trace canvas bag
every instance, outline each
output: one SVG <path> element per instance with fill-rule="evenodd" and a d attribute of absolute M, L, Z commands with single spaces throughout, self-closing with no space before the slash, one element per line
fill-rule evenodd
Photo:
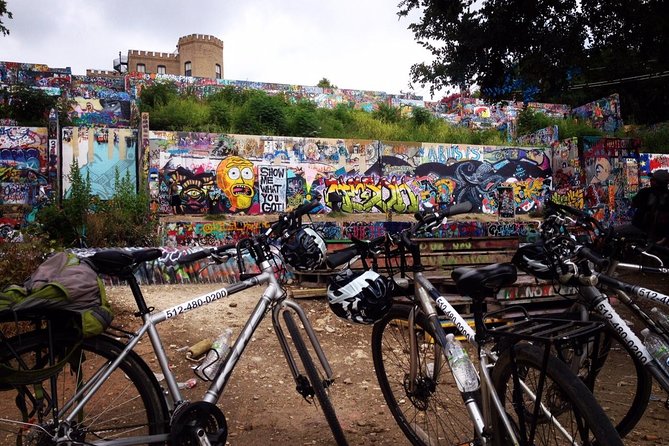
<path fill-rule="evenodd" d="M 83 337 L 90 337 L 102 333 L 110 324 L 114 316 L 106 297 L 104 285 L 99 276 L 85 259 L 79 259 L 74 253 L 58 252 L 39 265 L 37 269 L 22 286 L 13 285 L 0 292 L 0 312 L 26 312 L 42 314 L 48 319 L 50 310 L 55 310 L 71 312 L 80 317 L 80 328 Z"/>

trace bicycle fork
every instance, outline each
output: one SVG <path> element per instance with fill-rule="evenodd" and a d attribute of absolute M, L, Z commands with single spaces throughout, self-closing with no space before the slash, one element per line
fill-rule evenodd
<path fill-rule="evenodd" d="M 283 311 L 292 311 L 298 315 L 299 320 L 302 324 L 313 349 L 317 356 L 325 374 L 323 385 L 327 389 L 334 381 L 333 373 L 312 326 L 303 309 L 295 302 L 289 299 L 285 299 L 281 305 L 274 306 L 272 314 L 272 321 L 274 328 L 276 334 L 296 385 L 298 391 L 305 399 L 309 396 L 313 396 L 313 391 L 309 392 L 309 388 L 305 379 L 297 365 L 294 355 L 290 348 L 287 337 L 280 322 L 280 316 Z"/>

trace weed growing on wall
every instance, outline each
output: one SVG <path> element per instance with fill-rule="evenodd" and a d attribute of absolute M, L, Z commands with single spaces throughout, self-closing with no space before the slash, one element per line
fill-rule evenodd
<path fill-rule="evenodd" d="M 111 199 L 100 203 L 96 210 L 88 216 L 88 235 L 87 239 L 89 246 L 104 247 L 154 246 L 156 242 L 156 234 L 157 222 L 155 218 L 149 211 L 149 202 L 148 189 L 145 185 L 139 188 L 139 194 L 135 183 L 131 178 L 128 172 L 122 178 L 117 170 L 115 174 L 114 194 Z"/>
<path fill-rule="evenodd" d="M 88 215 L 94 207 L 94 198 L 91 193 L 91 182 L 89 176 L 83 177 L 77 163 L 73 161 L 70 167 L 70 172 L 68 176 L 71 186 L 66 197 L 62 200 L 62 204 L 54 203 L 40 210 L 37 215 L 37 220 L 41 225 L 42 229 L 49 235 L 52 240 L 65 247 L 85 247 L 86 243 Z"/>
<path fill-rule="evenodd" d="M 144 185 L 137 190 L 137 186 L 128 173 L 123 177 L 116 171 L 114 188 L 115 192 L 111 199 L 103 201 L 91 194 L 90 177 L 83 178 L 77 164 L 73 163 L 68 177 L 71 183 L 70 191 L 62 201 L 61 205 L 53 204 L 39 211 L 37 219 L 43 229 L 53 241 L 66 247 L 106 247 L 151 246 L 155 245 L 157 223 L 154 216 L 149 212 L 149 203 L 148 188 Z"/>

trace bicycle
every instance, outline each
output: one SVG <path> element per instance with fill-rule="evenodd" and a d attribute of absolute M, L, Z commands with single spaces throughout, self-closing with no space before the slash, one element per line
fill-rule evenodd
<path fill-rule="evenodd" d="M 611 293 L 628 309 L 631 316 L 669 344 L 669 332 L 654 320 L 648 308 L 653 305 L 664 306 L 669 305 L 669 296 L 646 287 L 624 282 L 612 276 L 622 270 L 662 274 L 668 274 L 658 254 L 664 254 L 663 248 L 650 243 L 637 230 L 605 228 L 586 212 L 568 206 L 547 202 L 545 219 L 541 227 L 542 243 L 520 247 L 514 261 L 522 270 L 541 278 L 573 286 L 577 291 L 572 308 L 573 314 L 566 316 L 586 320 L 597 320 L 605 322 L 606 328 L 599 356 L 595 358 L 586 347 L 583 354 L 572 356 L 571 366 L 588 384 L 597 398 L 604 401 L 611 408 L 608 412 L 622 438 L 642 419 L 650 400 L 653 380 L 669 395 L 669 375 L 649 354 L 642 341 L 612 304 L 605 292 Z M 616 355 L 616 367 L 628 370 L 627 387 L 631 392 L 618 391 L 617 382 L 608 381 L 608 375 L 617 376 L 607 371 L 609 355 Z M 623 261 L 633 255 L 639 255 L 646 259 L 656 261 L 660 266 L 650 266 Z M 669 396 L 665 401 L 665 407 L 669 408 Z"/>
<path fill-rule="evenodd" d="M 531 318 L 526 314 L 522 320 L 495 328 L 486 326 L 487 319 L 504 317 L 503 313 L 488 314 L 484 313 L 485 299 L 493 297 L 498 288 L 514 284 L 517 270 L 510 263 L 489 265 L 477 268 L 457 268 L 451 273 L 460 293 L 471 298 L 474 329 L 424 275 L 419 248 L 411 239 L 421 230 L 429 231 L 449 216 L 470 211 L 471 203 L 460 203 L 445 211 L 418 213 L 417 222 L 398 234 L 387 234 L 372 240 L 352 239 L 352 246 L 329 254 L 326 263 L 332 268 L 361 258 L 364 270 L 378 270 L 378 257 L 385 257 L 384 264 L 398 289 L 386 314 L 375 322 L 372 331 L 372 354 L 378 381 L 387 404 L 395 420 L 413 445 L 472 444 L 529 445 L 552 441 L 556 444 L 622 444 L 616 431 L 585 385 L 564 363 L 552 355 L 550 346 L 580 342 L 597 336 L 600 323 Z M 441 324 L 440 314 L 453 323 L 455 332 L 477 352 L 478 366 L 475 381 L 465 381 L 450 368 L 448 353 L 456 344 Z M 361 303 L 351 296 L 347 305 L 360 307 Z M 392 260 L 398 261 L 397 274 L 393 273 Z M 364 284 L 357 283 L 355 289 L 362 289 Z M 410 293 L 409 273 L 413 289 Z M 413 260 L 409 266 L 407 255 Z"/>
<path fill-rule="evenodd" d="M 227 436 L 227 425 L 223 412 L 216 406 L 237 363 L 262 320 L 271 312 L 273 326 L 295 382 L 297 392 L 308 401 L 318 401 L 338 445 L 348 444 L 329 396 L 329 389 L 334 382 L 332 370 L 305 313 L 297 302 L 288 297 L 277 276 L 276 250 L 270 246 L 271 237 L 277 237 L 282 247 L 295 242 L 296 233 L 301 235 L 301 217 L 320 204 L 316 199 L 280 217 L 264 234 L 241 240 L 235 244 L 203 249 L 184 256 L 180 261 L 186 263 L 208 258 L 221 263 L 236 255 L 240 268 L 240 280 L 158 312 L 147 304 L 133 272 L 141 263 L 159 258 L 162 252 L 157 247 L 132 251 L 103 250 L 88 258 L 99 273 L 127 280 L 137 305 L 135 316 L 141 318 L 142 326 L 134 332 L 116 328 L 101 335 L 81 340 L 44 315 L 15 315 L 38 327 L 10 337 L 3 337 L 0 347 L 0 368 L 13 371 L 13 383 L 0 385 L 3 394 L 0 419 L 4 437 L 0 442 L 21 445 L 121 445 L 158 444 L 183 445 L 225 445 Z M 158 324 L 220 301 L 231 295 L 259 285 L 265 286 L 257 304 L 211 381 L 201 400 L 189 401 L 184 398 L 169 363 L 157 329 Z M 167 388 L 161 388 L 153 372 L 135 350 L 139 342 L 148 337 Z M 254 257 L 258 272 L 245 273 L 242 256 Z M 324 251 L 300 252 L 303 259 L 324 259 Z M 302 324 L 307 341 L 298 324 Z"/>

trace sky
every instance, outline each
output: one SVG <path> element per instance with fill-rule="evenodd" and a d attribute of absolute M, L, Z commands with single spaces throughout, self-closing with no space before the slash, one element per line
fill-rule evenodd
<path fill-rule="evenodd" d="M 175 51 L 179 37 L 191 34 L 210 34 L 224 41 L 224 79 L 314 86 L 324 77 L 339 88 L 381 91 L 392 94 L 412 91 L 431 101 L 428 86 L 413 85 L 410 89 L 410 68 L 414 63 L 431 61 L 431 55 L 417 43 L 408 27 L 412 19 L 397 17 L 399 0 L 163 0 L 7 0 L 7 8 L 13 15 L 13 19 L 1 19 L 11 34 L 0 38 L 0 61 L 46 64 L 55 68 L 71 67 L 73 74 L 84 75 L 87 69 L 113 70 L 112 60 L 132 49 L 171 53 Z M 438 100 L 446 93 L 441 91 L 433 99 Z"/>

